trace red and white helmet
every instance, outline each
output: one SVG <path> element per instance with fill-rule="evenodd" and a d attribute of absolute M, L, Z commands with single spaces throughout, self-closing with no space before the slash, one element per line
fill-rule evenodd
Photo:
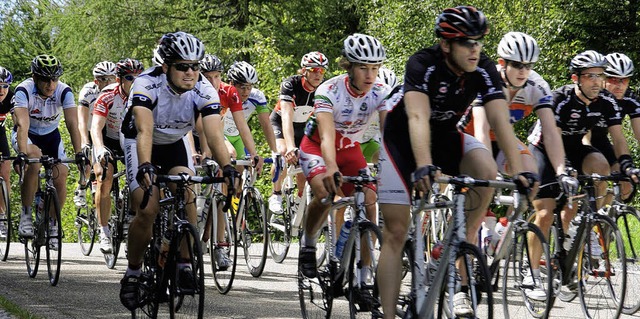
<path fill-rule="evenodd" d="M 306 54 L 305 54 L 301 60 L 300 65 L 303 68 L 310 68 L 319 67 L 324 68 L 326 69 L 328 65 L 328 60 L 326 56 L 322 53 L 317 51 L 313 51 Z"/>

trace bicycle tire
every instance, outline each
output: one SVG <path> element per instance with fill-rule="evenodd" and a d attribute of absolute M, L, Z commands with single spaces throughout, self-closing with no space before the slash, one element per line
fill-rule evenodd
<path fill-rule="evenodd" d="M 515 236 L 512 240 L 510 251 L 505 261 L 503 271 L 501 293 L 502 291 L 502 298 L 503 310 L 505 318 L 548 318 L 554 298 L 553 289 L 553 270 L 546 268 L 551 265 L 551 258 L 547 241 L 538 227 L 532 223 L 524 223 L 516 227 Z M 524 286 L 523 281 L 524 277 L 527 273 L 531 273 L 531 259 L 528 244 L 531 240 L 541 242 L 542 254 L 540 261 L 540 272 L 541 274 L 539 283 L 546 294 L 544 297 L 535 297 L 531 294 L 533 286 Z"/>
<path fill-rule="evenodd" d="M 179 265 L 174 266 L 169 268 L 174 270 L 173 276 L 169 277 L 169 289 L 170 293 L 169 300 L 170 318 L 202 318 L 204 311 L 205 290 L 204 281 L 204 265 L 201 246 L 200 236 L 196 229 L 193 225 L 187 223 L 179 225 L 180 229 L 177 236 L 172 239 L 176 242 L 171 244 L 177 248 L 173 256 L 185 256 L 180 251 L 183 241 L 185 241 L 189 256 L 192 278 L 181 277 L 181 269 Z"/>
<path fill-rule="evenodd" d="M 124 227 L 125 219 L 128 213 L 129 208 L 128 199 L 128 189 L 125 189 L 122 194 L 122 198 L 120 197 L 120 193 L 116 188 L 112 188 L 112 194 L 113 198 L 111 218 L 109 220 L 110 237 L 112 248 L 112 252 L 104 255 L 105 263 L 109 269 L 113 269 L 117 262 L 119 255 L 121 244 L 125 240 Z M 114 180 L 114 185 L 118 182 Z"/>
<path fill-rule="evenodd" d="M 615 205 L 614 203 L 608 212 L 609 216 L 614 219 L 621 233 L 625 251 L 627 272 L 626 283 L 627 293 L 626 291 L 622 313 L 629 315 L 636 313 L 640 308 L 640 294 L 631 292 L 632 288 L 640 287 L 640 254 L 639 247 L 636 246 L 632 237 L 640 224 L 640 218 L 636 209 L 627 205 Z"/>
<path fill-rule="evenodd" d="M 77 208 L 75 224 L 77 231 L 77 241 L 84 256 L 89 256 L 91 253 L 94 246 L 97 230 L 97 221 L 95 208 L 92 208 L 88 203 Z"/>
<path fill-rule="evenodd" d="M 0 195 L 3 200 L 4 206 L 2 210 L 4 210 L 4 216 L 0 215 L 0 261 L 6 261 L 10 250 L 10 246 L 13 232 L 12 227 L 12 221 L 10 199 L 8 196 L 8 191 L 4 179 L 0 176 L 0 191 L 2 192 Z"/>
<path fill-rule="evenodd" d="M 414 239 L 410 235 L 405 242 L 402 255 L 403 260 L 402 263 L 402 279 L 399 292 L 398 302 L 396 306 L 396 314 L 402 318 L 418 318 L 416 310 L 414 288 L 415 283 L 413 279 L 414 275 L 414 270 L 412 266 L 415 260 L 414 253 Z"/>
<path fill-rule="evenodd" d="M 464 267 L 470 275 L 468 280 L 469 284 L 469 295 L 474 313 L 473 318 L 484 318 L 493 319 L 493 300 L 492 289 L 489 270 L 486 264 L 486 258 L 477 246 L 466 242 L 461 242 L 457 252 L 458 258 L 462 258 Z M 446 279 L 441 289 L 438 305 L 438 318 L 446 317 L 453 318 L 453 309 L 450 308 L 448 300 L 450 291 L 455 291 L 457 287 L 447 287 Z M 458 285 L 460 277 L 456 275 L 456 280 L 455 285 Z M 482 310 L 482 316 L 479 317 L 479 310 Z M 479 305 L 483 302 L 483 306 Z"/>
<path fill-rule="evenodd" d="M 154 234 L 154 237 L 145 251 L 143 260 L 142 271 L 140 278 L 140 293 L 139 300 L 140 304 L 136 310 L 131 312 L 133 318 L 157 318 L 159 307 L 159 302 L 157 296 L 159 290 L 155 287 L 159 281 L 159 276 L 157 264 L 157 253 L 155 244 L 158 240 L 157 234 Z M 157 232 L 155 225 L 154 227 L 154 232 Z"/>
<path fill-rule="evenodd" d="M 318 276 L 311 278 L 304 276 L 300 270 L 297 271 L 298 287 L 298 293 L 300 304 L 302 319 L 318 319 L 323 318 L 330 319 L 331 315 L 333 303 L 333 297 L 330 292 L 333 289 L 331 283 L 332 274 L 335 273 L 335 263 L 331 262 L 318 267 Z"/>
<path fill-rule="evenodd" d="M 39 267 L 41 252 L 41 248 L 46 242 L 45 234 L 43 228 L 45 224 L 43 209 L 36 204 L 36 199 L 42 202 L 42 193 L 39 189 L 32 204 L 32 215 L 34 235 L 33 237 L 19 237 L 24 243 L 25 261 L 29 277 L 34 278 L 37 274 Z"/>
<path fill-rule="evenodd" d="M 326 241 L 328 240 L 329 236 L 329 228 L 326 224 L 321 229 L 319 237 L 317 239 L 316 244 L 317 252 L 319 252 L 316 256 L 316 265 L 319 267 L 325 263 L 325 260 L 328 254 L 327 250 L 329 246 L 326 245 Z"/>
<path fill-rule="evenodd" d="M 347 272 L 347 279 L 348 288 L 346 292 L 346 296 L 349 301 L 349 311 L 351 319 L 371 317 L 373 312 L 379 316 L 381 305 L 378 296 L 378 292 L 375 274 L 377 270 L 377 262 L 380 252 L 380 244 L 382 241 L 382 234 L 379 228 L 370 222 L 362 222 L 359 224 L 360 242 L 360 252 L 367 250 L 370 252 L 371 260 L 371 278 L 361 278 L 359 286 L 356 281 L 359 276 L 356 272 L 360 272 L 361 276 L 362 260 L 359 260 L 356 264 L 356 256 L 357 252 L 355 248 L 351 250 L 350 262 Z"/>
<path fill-rule="evenodd" d="M 244 251 L 245 261 L 250 272 L 253 277 L 259 277 L 263 272 L 266 262 L 266 257 L 268 246 L 268 236 L 267 219 L 264 206 L 261 197 L 256 190 L 251 192 L 244 192 L 243 197 L 242 213 L 241 238 Z"/>
<path fill-rule="evenodd" d="M 237 264 L 238 239 L 235 222 L 235 215 L 231 206 L 228 212 L 224 213 L 223 215 L 225 219 L 225 232 L 223 242 L 218 242 L 214 235 L 214 227 L 216 227 L 215 223 L 211 223 L 212 225 L 210 240 L 210 245 L 211 249 L 210 254 L 212 271 L 217 290 L 222 294 L 227 294 L 231 289 L 235 276 Z M 219 268 L 215 259 L 215 249 L 221 249 L 229 257 L 231 264 L 225 269 Z M 217 214 L 218 210 L 215 202 L 210 207 L 210 214 Z"/>
<path fill-rule="evenodd" d="M 277 263 L 281 263 L 285 260 L 289 250 L 292 238 L 291 217 L 293 214 L 292 210 L 294 206 L 292 203 L 295 195 L 286 192 L 283 197 L 282 214 L 280 215 L 274 213 L 269 209 L 267 210 L 269 215 L 268 222 L 269 241 L 268 239 L 269 250 L 273 260 Z"/>
<path fill-rule="evenodd" d="M 587 233 L 587 238 L 580 250 L 578 257 L 578 291 L 583 312 L 587 318 L 617 318 L 621 315 L 626 287 L 626 264 L 624 247 L 621 233 L 617 226 L 608 216 L 594 215 L 591 227 L 586 229 Z M 594 227 L 599 246 L 590 240 L 594 234 Z M 601 259 L 597 257 L 599 251 Z"/>
<path fill-rule="evenodd" d="M 45 245 L 46 249 L 47 266 L 49 281 L 52 286 L 56 286 L 59 280 L 62 254 L 62 236 L 63 238 L 60 204 L 55 190 L 48 191 L 47 198 L 45 202 L 45 207 L 47 212 L 51 212 L 52 208 L 54 211 L 56 221 L 49 220 L 51 215 L 47 214 L 48 218 L 45 218 L 49 226 L 45 227 L 47 240 Z M 51 234 L 51 224 L 55 222 L 56 234 Z"/>

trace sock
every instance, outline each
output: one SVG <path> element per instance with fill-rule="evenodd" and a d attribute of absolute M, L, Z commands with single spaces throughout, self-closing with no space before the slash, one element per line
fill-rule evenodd
<path fill-rule="evenodd" d="M 536 278 L 537 278 L 541 277 L 541 273 L 540 269 L 532 269 L 532 276 Z"/>
<path fill-rule="evenodd" d="M 302 241 L 302 245 L 306 247 L 315 247 L 316 245 L 316 240 L 315 236 L 307 236 L 309 235 L 305 232 L 303 235 Z"/>
<path fill-rule="evenodd" d="M 469 286 L 461 286 L 460 291 L 466 293 L 468 293 L 469 289 Z"/>
<path fill-rule="evenodd" d="M 125 276 L 132 276 L 139 277 L 141 273 L 141 265 L 137 265 L 137 266 L 129 264 L 126 271 Z"/>
<path fill-rule="evenodd" d="M 102 234 L 107 237 L 111 236 L 110 235 L 110 230 L 108 225 L 106 226 L 101 226 Z"/>
<path fill-rule="evenodd" d="M 23 205 L 23 214 L 31 216 L 31 206 L 28 206 L 24 207 Z"/>

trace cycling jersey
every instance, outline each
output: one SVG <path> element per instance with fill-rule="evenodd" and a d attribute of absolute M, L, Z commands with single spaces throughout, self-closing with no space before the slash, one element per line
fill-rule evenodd
<path fill-rule="evenodd" d="M 284 139 L 282 132 L 282 122 L 280 101 L 285 101 L 293 104 L 293 117 L 294 139 L 296 142 L 296 146 L 299 146 L 304 132 L 305 123 L 313 111 L 313 107 L 315 91 L 309 91 L 305 88 L 306 78 L 301 75 L 294 75 L 284 80 L 281 84 L 280 89 L 279 100 L 270 116 L 270 119 L 276 138 L 280 139 Z"/>
<path fill-rule="evenodd" d="M 258 89 L 253 88 L 250 93 L 249 98 L 242 104 L 242 108 L 244 113 L 245 121 L 255 112 L 259 114 L 264 113 L 268 113 L 271 111 L 267 106 L 267 100 L 263 92 Z M 228 136 L 238 136 L 239 132 L 235 124 L 235 121 L 233 120 L 232 111 L 225 114 L 223 118 L 224 122 L 224 134 Z"/>
<path fill-rule="evenodd" d="M 0 153 L 9 157 L 10 153 L 9 144 L 7 139 L 5 126 L 7 115 L 11 109 L 11 101 L 14 95 L 12 90 L 8 90 L 6 95 L 4 99 L 0 105 L 0 129 L 2 129 L 2 134 L 0 134 Z"/>
<path fill-rule="evenodd" d="M 100 93 L 98 86 L 95 82 L 87 82 L 82 88 L 78 96 L 78 105 L 89 108 L 89 113 L 87 125 L 87 129 L 90 130 L 92 119 L 94 104 L 97 98 Z"/>
<path fill-rule="evenodd" d="M 106 121 L 103 130 L 103 136 L 116 140 L 119 140 L 120 131 L 122 123 L 122 120 L 125 114 L 126 102 L 128 97 L 121 90 L 119 83 L 113 83 L 104 88 L 101 93 L 97 98 L 92 113 L 97 116 L 104 117 Z"/>
<path fill-rule="evenodd" d="M 336 133 L 335 145 L 337 150 L 354 147 L 361 140 L 366 130 L 374 119 L 373 114 L 387 109 L 385 103 L 385 99 L 392 89 L 381 81 L 383 80 L 377 79 L 371 90 L 363 95 L 358 95 L 347 86 L 348 77 L 347 73 L 335 77 L 325 82 L 317 88 L 315 95 L 314 113 L 330 113 L 333 115 Z M 305 135 L 317 143 L 320 143 L 319 134 L 316 126 L 315 121 L 312 117 L 307 123 L 305 131 Z"/>
<path fill-rule="evenodd" d="M 76 108 L 74 97 L 70 87 L 62 82 L 58 82 L 56 89 L 52 97 L 44 98 L 37 94 L 36 84 L 31 77 L 18 85 L 12 102 L 14 108 L 26 108 L 30 118 L 29 133 L 35 135 L 45 135 L 52 132 L 57 129 L 60 121 L 63 110 L 69 108 Z M 14 132 L 18 128 L 14 125 Z"/>
<path fill-rule="evenodd" d="M 524 86 L 516 92 L 509 102 L 510 116 L 510 123 L 513 124 L 528 116 L 532 113 L 542 108 L 552 108 L 552 96 L 550 88 L 548 84 L 539 74 L 532 70 Z M 469 111 L 465 116 L 469 116 L 469 122 L 465 128 L 465 132 L 474 135 L 474 120 Z M 471 107 L 482 107 L 485 103 L 480 99 L 476 99 Z M 492 141 L 496 141 L 495 133 L 491 129 L 490 136 Z M 500 72 L 504 69 L 498 64 L 496 69 Z"/>
<path fill-rule="evenodd" d="M 218 90 L 218 94 L 220 98 L 220 102 L 222 106 L 222 110 L 221 114 L 223 115 L 229 110 L 232 112 L 243 111 L 242 103 L 241 99 L 238 93 L 236 88 L 232 85 L 222 82 L 221 82 Z"/>
<path fill-rule="evenodd" d="M 200 74 L 194 89 L 180 94 L 176 93 L 169 85 L 161 66 L 156 66 L 145 71 L 134 81 L 127 104 L 127 110 L 122 125 L 121 130 L 125 138 L 135 139 L 137 134 L 132 106 L 139 106 L 148 108 L 153 112 L 154 126 L 153 141 L 154 145 L 173 144 L 179 140 L 194 128 L 198 112 L 204 117 L 215 114 L 220 114 L 221 110 L 220 100 L 217 92 L 209 82 Z"/>

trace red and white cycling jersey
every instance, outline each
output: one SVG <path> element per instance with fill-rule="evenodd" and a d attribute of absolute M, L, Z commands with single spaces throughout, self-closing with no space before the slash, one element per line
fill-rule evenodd
<path fill-rule="evenodd" d="M 97 98 L 95 102 L 92 114 L 96 116 L 106 117 L 106 121 L 103 134 L 112 139 L 119 140 L 119 136 L 122 122 L 126 109 L 127 96 L 123 94 L 118 83 L 113 83 L 104 88 L 101 93 Z"/>
<path fill-rule="evenodd" d="M 378 79 L 370 91 L 363 95 L 358 95 L 347 86 L 348 77 L 347 73 L 335 77 L 327 81 L 318 87 L 315 94 L 314 113 L 332 113 L 336 131 L 336 149 L 339 150 L 356 146 L 356 142 L 362 140 L 365 131 L 374 120 L 373 114 L 387 109 L 385 103 L 385 99 L 390 92 L 391 88 Z M 312 140 L 319 142 L 318 133 L 316 129 L 311 138 Z"/>

